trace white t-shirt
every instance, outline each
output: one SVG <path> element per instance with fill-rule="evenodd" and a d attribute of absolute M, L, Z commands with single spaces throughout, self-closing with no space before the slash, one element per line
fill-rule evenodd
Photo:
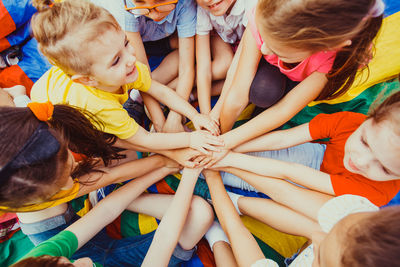
<path fill-rule="evenodd" d="M 335 224 L 348 215 L 355 213 L 361 212 L 365 212 L 378 211 L 379 209 L 376 205 L 372 204 L 369 200 L 363 197 L 354 195 L 344 195 L 333 198 L 326 203 L 322 206 L 318 213 L 318 221 L 323 231 L 327 233 L 333 228 Z M 301 252 L 297 258 L 288 266 L 292 267 L 311 267 L 314 259 L 313 245 L 312 244 Z"/>
<path fill-rule="evenodd" d="M 372 204 L 369 200 L 363 197 L 354 195 L 343 195 L 331 199 L 322 206 L 318 213 L 318 221 L 323 231 L 327 233 L 332 229 L 335 224 L 348 215 L 355 213 L 361 212 L 365 212 L 378 211 L 379 209 L 376 205 Z M 298 255 L 295 259 L 288 267 L 311 267 L 314 259 L 313 245 L 311 244 Z M 251 267 L 274 267 L 279 266 L 274 261 L 267 259 L 263 259 L 253 263 Z"/>
<path fill-rule="evenodd" d="M 210 31 L 214 29 L 218 34 L 226 43 L 230 43 L 232 44 L 241 39 L 248 22 L 246 12 L 250 11 L 254 8 L 257 3 L 257 0 L 236 0 L 235 4 L 234 4 L 229 15 L 215 16 L 210 13 L 199 6 L 197 8 L 197 20 L 196 33 L 199 35 L 207 35 Z"/>

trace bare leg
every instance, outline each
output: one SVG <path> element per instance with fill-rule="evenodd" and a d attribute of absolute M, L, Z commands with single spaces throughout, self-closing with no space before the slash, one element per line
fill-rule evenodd
<path fill-rule="evenodd" d="M 203 199 L 197 196 L 193 196 L 191 206 L 181 235 L 179 239 L 179 243 L 183 249 L 189 250 L 193 248 L 203 236 L 213 222 L 213 212 L 211 206 Z M 161 219 L 173 199 L 173 195 L 159 194 L 152 194 L 144 193 L 132 202 L 127 209 L 136 212 L 145 214 L 156 217 L 157 219 Z"/>
<path fill-rule="evenodd" d="M 227 243 L 223 241 L 219 241 L 214 244 L 213 247 L 214 256 L 216 264 L 217 267 L 234 267 L 238 266 L 234 257 L 233 252 L 231 246 Z"/>
<path fill-rule="evenodd" d="M 232 62 L 234 55 L 230 44 L 224 42 L 219 35 L 215 35 L 217 36 L 212 36 L 211 40 L 211 44 L 212 66 L 212 80 L 214 81 L 224 79 L 226 78 L 227 72 Z"/>
<path fill-rule="evenodd" d="M 178 77 L 179 58 L 179 54 L 177 49 L 170 53 L 165 57 L 161 63 L 152 73 L 152 78 L 157 81 L 161 83 L 166 85 L 176 78 Z"/>

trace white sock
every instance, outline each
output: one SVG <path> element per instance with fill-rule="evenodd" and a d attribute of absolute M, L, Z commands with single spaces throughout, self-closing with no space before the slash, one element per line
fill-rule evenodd
<path fill-rule="evenodd" d="M 213 245 L 217 242 L 222 241 L 227 243 L 230 244 L 229 240 L 222 228 L 220 224 L 216 221 L 214 221 L 212 225 L 207 232 L 206 231 L 205 237 L 208 242 L 211 249 L 213 252 Z"/>
<path fill-rule="evenodd" d="M 238 199 L 243 196 L 232 192 L 227 191 L 228 195 L 230 198 L 237 211 L 239 215 L 243 215 L 240 211 L 238 205 Z"/>

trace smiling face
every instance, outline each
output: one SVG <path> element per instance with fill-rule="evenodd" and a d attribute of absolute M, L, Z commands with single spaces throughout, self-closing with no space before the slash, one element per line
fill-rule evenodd
<path fill-rule="evenodd" d="M 221 16 L 226 14 L 229 13 L 233 6 L 236 1 L 237 0 L 197 0 L 198 5 L 199 5 L 204 9 L 208 11 L 215 16 Z"/>
<path fill-rule="evenodd" d="M 172 0 L 133 0 L 132 2 L 133 2 L 135 7 L 152 7 L 156 5 L 169 3 Z M 161 21 L 167 17 L 172 11 L 173 10 L 165 11 L 159 11 L 158 12 L 156 8 L 152 8 L 154 9 L 151 9 L 149 14 L 145 15 L 147 17 L 157 22 Z M 128 4 L 129 0 L 127 0 Z"/>
<path fill-rule="evenodd" d="M 136 60 L 134 48 L 129 43 L 124 32 L 120 30 L 111 29 L 106 31 L 90 46 L 94 48 L 88 51 L 88 55 L 93 63 L 91 67 L 91 77 L 94 81 L 93 86 L 101 90 L 114 93 L 117 93 L 123 85 L 134 82 L 138 77 L 138 71 L 135 66 Z"/>
<path fill-rule="evenodd" d="M 385 120 L 375 124 L 372 119 L 368 119 L 347 139 L 345 146 L 345 155 L 343 161 L 345 167 L 348 171 L 359 174 L 372 180 L 381 181 L 395 180 L 400 178 L 400 163 L 398 160 L 400 156 L 400 145 L 398 142 L 398 137 L 395 133 L 392 125 L 389 121 Z"/>

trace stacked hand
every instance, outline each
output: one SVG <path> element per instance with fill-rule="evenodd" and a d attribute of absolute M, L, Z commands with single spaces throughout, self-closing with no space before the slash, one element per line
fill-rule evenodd
<path fill-rule="evenodd" d="M 218 120 L 214 120 L 213 118 L 208 115 L 203 114 L 199 113 L 192 119 L 194 126 L 197 130 L 202 130 L 204 129 L 208 131 L 212 134 L 216 136 L 218 136 L 220 133 L 219 124 Z"/>

